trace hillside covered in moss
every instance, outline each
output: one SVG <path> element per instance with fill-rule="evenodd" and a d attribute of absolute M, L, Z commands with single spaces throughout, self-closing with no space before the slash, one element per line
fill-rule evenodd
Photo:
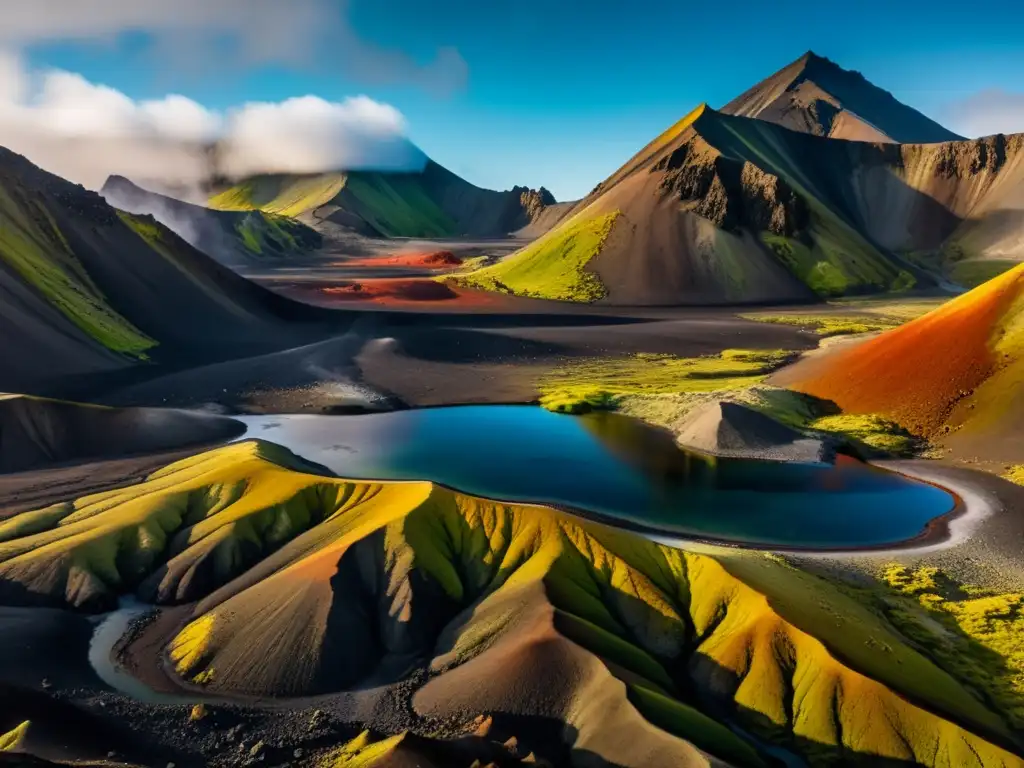
<path fill-rule="evenodd" d="M 141 483 L 8 518 L 0 526 L 0 603 L 46 605 L 101 612 L 129 593 L 161 606 L 189 605 L 186 625 L 162 637 L 163 651 L 183 686 L 220 695 L 294 697 L 341 692 L 373 680 L 398 682 L 411 662 L 426 673 L 410 702 L 419 717 L 448 717 L 497 711 L 514 718 L 546 717 L 566 724 L 561 749 L 596 753 L 616 765 L 702 765 L 709 754 L 731 765 L 767 765 L 760 743 L 773 743 L 819 766 L 871 756 L 927 766 L 1019 765 L 1010 718 L 968 680 L 929 656 L 928 644 L 886 616 L 883 592 L 856 592 L 757 553 L 676 550 L 551 509 L 482 500 L 422 482 L 379 483 L 331 478 L 274 444 L 250 440 L 186 459 L 157 472 Z"/>

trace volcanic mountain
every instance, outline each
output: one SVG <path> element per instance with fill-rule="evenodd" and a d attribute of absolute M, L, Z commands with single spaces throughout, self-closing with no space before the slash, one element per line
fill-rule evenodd
<path fill-rule="evenodd" d="M 962 138 L 894 98 L 892 94 L 872 84 L 859 73 L 845 70 L 827 58 L 809 52 L 721 108 L 722 113 L 761 119 L 795 130 L 820 136 L 861 141 L 923 144 L 961 140 Z"/>
<path fill-rule="evenodd" d="M 930 144 L 873 143 L 841 140 L 793 130 L 762 119 L 725 114 L 702 105 L 653 141 L 579 203 L 550 232 L 500 263 L 457 279 L 478 287 L 549 298 L 622 304 L 702 304 L 788 301 L 933 286 L 974 273 L 999 273 L 1024 257 L 1024 134 Z"/>
<path fill-rule="evenodd" d="M 113 609 L 122 597 L 135 595 L 159 612 L 116 650 L 122 660 L 197 698 L 241 696 L 279 701 L 329 695 L 335 711 L 395 728 L 415 720 L 453 725 L 462 733 L 504 729 L 519 738 L 507 744 L 517 757 L 500 765 L 761 766 L 772 764 L 770 743 L 810 764 L 1016 765 L 1017 737 L 986 702 L 926 654 L 927 643 L 911 642 L 876 604 L 777 559 L 750 553 L 693 554 L 546 507 L 494 502 L 423 482 L 354 481 L 331 476 L 272 443 L 251 439 L 181 460 L 124 487 L 0 519 L 0 604 L 14 610 L 70 609 L 95 613 Z M 30 752 L 48 725 L 14 709 L 0 713 L 0 733 L 27 723 L 16 736 Z"/>
<path fill-rule="evenodd" d="M 124 177 L 112 176 L 106 181 L 100 193 L 111 205 L 128 213 L 151 216 L 195 247 L 228 266 L 243 266 L 257 260 L 306 255 L 322 246 L 322 237 L 316 231 L 292 218 L 262 211 L 219 211 L 192 204 L 142 188 Z"/>
<path fill-rule="evenodd" d="M 1024 265 L 1020 265 L 920 318 L 867 341 L 819 358 L 809 358 L 774 377 L 778 384 L 834 401 L 848 413 L 880 413 L 923 435 L 939 437 L 997 460 L 1013 460 L 1019 453 L 1012 450 L 1024 428 L 1024 410 L 1021 406 L 1021 383 L 1024 379 Z"/>
<path fill-rule="evenodd" d="M 502 236 L 544 221 L 551 227 L 558 219 L 548 210 L 563 211 L 548 190 L 518 187 L 502 192 L 478 188 L 429 159 L 421 172 L 343 171 L 310 175 L 269 174 L 251 177 L 226 187 L 209 199 L 210 208 L 226 211 L 260 211 L 297 218 L 321 229 L 340 227 L 370 236 L 435 238 L 463 235 L 480 236 Z"/>
<path fill-rule="evenodd" d="M 149 360 L 171 363 L 242 356 L 298 342 L 304 325 L 288 325 L 281 320 L 315 320 L 321 316 L 309 307 L 291 302 L 234 274 L 151 218 L 118 211 L 97 194 L 45 172 L 18 155 L 0 147 L 0 359 L 0 391 L 26 391 L 39 382 L 114 370 Z"/>

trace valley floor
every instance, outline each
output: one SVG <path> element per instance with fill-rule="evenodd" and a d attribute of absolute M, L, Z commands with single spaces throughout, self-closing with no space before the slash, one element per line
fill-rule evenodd
<path fill-rule="evenodd" d="M 640 648 L 643 621 L 623 633 L 631 645 L 563 611 L 562 597 L 525 591 L 465 618 L 480 654 L 463 664 L 459 633 L 440 641 L 437 659 L 391 658 L 389 672 L 346 693 L 276 700 L 205 693 L 201 686 L 219 687 L 213 673 L 186 683 L 163 655 L 164 644 L 198 609 L 192 597 L 162 611 L 157 621 L 133 624 L 127 637 L 102 654 L 169 699 L 141 701 L 118 692 L 86 662 L 98 620 L 64 609 L 0 607 L 0 703 L 14 705 L 44 733 L 65 733 L 64 741 L 32 750 L 43 758 L 88 760 L 97 765 L 359 765 L 352 756 L 372 751 L 364 726 L 378 735 L 409 733 L 387 749 L 425 766 L 469 765 L 482 757 L 500 766 L 539 763 L 535 750 L 559 764 L 569 760 L 565 723 L 547 713 L 570 711 L 570 703 L 550 700 L 534 680 L 521 690 L 503 667 L 572 670 L 556 683 L 575 696 L 591 695 L 631 717 L 642 699 L 647 718 L 676 733 L 694 734 L 703 749 L 719 748 L 731 765 L 763 765 L 747 737 L 707 723 L 687 691 L 685 707 L 645 688 L 644 675 L 664 675 Z M 877 332 L 924 313 L 944 300 L 938 297 L 897 298 L 787 307 L 629 308 L 573 305 L 502 296 L 491 304 L 410 302 L 417 309 L 364 301 L 354 322 L 257 355 L 180 367 L 154 365 L 49 387 L 44 394 L 116 406 L 170 406 L 231 414 L 352 413 L 450 405 L 542 402 L 555 409 L 613 408 L 674 432 L 692 409 L 720 398 L 787 409 L 772 400 L 790 359 L 841 342 L 827 336 Z M 1003 726 L 1024 714 L 1024 639 L 1015 636 L 1024 599 L 1024 489 L 995 476 L 1000 468 L 949 452 L 939 460 L 901 459 L 890 466 L 958 488 L 972 514 L 969 523 L 953 520 L 956 544 L 850 555 L 764 555 L 695 544 L 687 554 L 690 580 L 720 562 L 751 579 L 763 568 L 816 576 L 837 600 L 867 600 L 900 631 L 900 650 L 953 673 L 971 694 L 951 704 L 998 746 L 977 742 L 1000 757 L 977 765 L 1023 765 L 1010 753 L 1023 749 Z M 56 509 L 71 500 L 133 488 L 160 468 L 200 451 L 197 447 L 0 475 L 0 525 L 30 510 Z M 401 279 L 425 280 L 419 267 L 346 267 L 328 264 L 253 271 L 250 277 L 295 297 L 340 281 L 378 280 L 398 269 Z M 610 533 L 602 545 L 575 543 L 583 555 L 559 553 L 567 564 L 580 556 L 619 562 L 650 563 Z M 656 755 L 684 755 L 647 721 L 628 722 Z M 410 243 L 408 248 L 441 249 L 472 257 L 493 251 L 493 243 Z M 588 714 L 576 738 L 615 753 L 615 738 L 604 739 Z M 731 614 L 737 622 L 789 599 L 770 594 Z M 787 748 L 804 750 L 823 765 L 840 753 L 794 738 Z M 614 603 L 612 622 L 629 620 L 631 607 L 605 585 L 602 599 Z M 805 627 L 817 608 L 792 604 L 783 614 Z M 928 717 L 901 698 L 893 705 L 907 718 Z M 893 435 L 864 435 L 836 427 L 842 439 L 891 439 Z M 316 303 L 353 308 L 352 298 L 327 296 Z M 818 640 L 800 637 L 786 651 L 803 653 Z M 722 619 L 690 617 L 712 635 Z M 586 765 L 625 764 L 587 752 Z M 704 755 L 693 749 L 680 764 L 705 765 Z M 515 717 L 489 717 L 502 707 L 519 708 Z M 205 578 L 198 564 L 181 588 Z M 566 542 L 581 535 L 561 518 Z M 800 415 L 801 425 L 820 424 L 816 415 Z M 648 650 L 668 641 L 653 631 Z M 315 608 L 309 608 L 302 626 L 316 624 Z M 529 644 L 506 644 L 505 637 L 531 638 Z M 195 658 L 213 652 L 211 635 Z M 594 648 L 607 663 L 591 667 Z M 739 580 L 728 600 L 749 587 Z M 514 615 L 516 632 L 500 633 Z M 631 704 L 617 693 L 624 679 Z M 329 749 L 348 743 L 349 754 Z M 503 681 L 489 688 L 478 681 Z"/>

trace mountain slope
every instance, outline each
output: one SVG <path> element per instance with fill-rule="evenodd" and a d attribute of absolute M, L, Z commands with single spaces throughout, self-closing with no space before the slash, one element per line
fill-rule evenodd
<path fill-rule="evenodd" d="M 1016 440 L 1024 423 L 1024 410 L 1020 403 L 1024 374 L 1024 265 L 1020 265 L 920 318 L 867 341 L 816 361 L 808 359 L 777 377 L 779 384 L 834 401 L 849 413 L 881 413 L 924 435 L 953 432 L 952 440 L 985 442 L 983 453 L 999 456 L 1001 438 Z"/>
<path fill-rule="evenodd" d="M 752 554 L 692 554 L 543 507 L 501 504 L 420 482 L 349 481 L 321 475 L 279 446 L 250 440 L 174 463 L 138 484 L 8 518 L 0 526 L 0 603 L 64 605 L 102 612 L 130 592 L 161 605 L 192 605 L 187 626 L 156 621 L 144 647 L 166 645 L 170 663 L 187 683 L 221 694 L 291 697 L 338 691 L 402 677 L 411 659 L 422 658 L 432 672 L 410 701 L 417 714 L 440 718 L 484 712 L 565 723 L 557 732 L 570 749 L 587 750 L 616 765 L 705 765 L 709 754 L 733 765 L 764 765 L 754 746 L 721 723 L 728 722 L 819 764 L 886 758 L 931 766 L 1020 765 L 1003 747 L 1015 748 L 1002 719 L 898 632 L 876 605 L 774 559 Z"/>
<path fill-rule="evenodd" d="M 772 302 L 933 286 L 951 271 L 978 260 L 999 259 L 1004 266 L 1024 257 L 1024 134 L 933 144 L 885 144 L 835 140 L 791 130 L 763 120 L 731 116 L 701 106 L 651 143 L 571 210 L 543 239 L 550 243 L 574 242 L 573 268 L 579 289 L 544 287 L 535 245 L 486 270 L 457 278 L 467 284 L 550 298 L 599 298 L 615 304 L 647 304 Z M 607 236 L 588 245 L 583 254 L 572 231 L 614 213 L 616 220 Z M 565 249 L 554 247 L 545 259 L 557 262 Z"/>
<path fill-rule="evenodd" d="M 581 269 L 601 282 L 605 301 L 620 304 L 732 303 L 807 300 L 816 296 L 884 290 L 917 280 L 916 269 L 883 252 L 855 228 L 844 210 L 845 195 L 832 181 L 832 175 L 818 172 L 844 150 L 835 144 L 760 121 L 726 116 L 702 106 L 653 141 L 587 197 L 546 237 L 555 240 L 571 236 L 570 229 L 584 221 L 615 214 L 617 218 L 608 236 L 580 259 Z M 507 290 L 545 295 L 543 291 L 530 291 L 527 283 L 505 282 Z M 491 270 L 506 271 L 524 259 L 521 252 Z M 463 279 L 474 283 L 476 274 Z"/>
<path fill-rule="evenodd" d="M 458 235 L 499 236 L 520 230 L 539 220 L 544 210 L 556 202 L 546 189 L 534 190 L 519 186 L 505 193 L 478 188 L 430 160 L 422 172 L 395 173 L 364 171 L 337 172 L 302 176 L 276 174 L 251 177 L 226 188 L 211 197 L 208 205 L 215 209 L 229 211 L 257 210 L 298 218 L 318 226 L 336 225 L 374 236 L 439 238 Z"/>
<path fill-rule="evenodd" d="M 306 255 L 322 246 L 322 237 L 314 230 L 287 216 L 260 211 L 215 211 L 146 190 L 123 177 L 113 176 L 108 179 L 100 193 L 109 203 L 120 210 L 139 215 L 150 215 L 198 249 L 229 266 L 242 266 L 255 260 Z"/>
<path fill-rule="evenodd" d="M 870 83 L 859 73 L 843 69 L 830 60 L 809 52 L 802 57 L 739 96 L 721 109 L 723 113 L 769 121 L 797 131 L 833 138 L 872 142 L 929 143 L 961 140 L 962 138 L 897 100 L 889 93 Z"/>
<path fill-rule="evenodd" d="M 199 251 L 150 218 L 119 212 L 100 196 L 39 169 L 20 156 L 0 148 L 0 293 L 6 300 L 0 307 L 0 390 L 22 390 L 32 383 L 126 367 L 148 358 L 168 362 L 224 356 L 238 356 L 282 344 L 298 332 L 281 324 L 284 319 L 317 319 L 318 313 L 254 285 Z"/>

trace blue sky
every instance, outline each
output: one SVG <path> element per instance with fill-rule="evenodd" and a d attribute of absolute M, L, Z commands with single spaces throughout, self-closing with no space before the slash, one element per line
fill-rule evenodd
<path fill-rule="evenodd" d="M 977 20 L 964 13 L 964 3 L 862 0 L 856 3 L 765 1 L 697 3 L 608 0 L 551 0 L 543 4 L 509 0 L 350 0 L 346 13 L 347 27 L 366 45 L 397 52 L 424 65 L 442 48 L 455 48 L 466 66 L 465 83 L 446 94 L 400 75 L 379 83 L 363 68 L 328 65 L 318 53 L 343 44 L 326 38 L 310 61 L 187 67 L 153 53 L 154 39 L 144 30 L 113 33 L 100 41 L 68 42 L 55 32 L 42 42 L 27 41 L 22 50 L 34 67 L 59 67 L 111 86 L 138 100 L 179 92 L 215 110 L 252 100 L 274 101 L 311 93 L 333 101 L 361 93 L 394 106 L 407 117 L 410 137 L 431 157 L 477 184 L 501 189 L 520 184 L 548 186 L 560 200 L 582 196 L 661 130 L 703 100 L 717 107 L 810 49 L 858 71 L 896 97 L 956 130 L 966 124 L 965 103 L 984 91 L 1024 92 L 1024 16 L 1016 3 L 988 0 Z"/>

